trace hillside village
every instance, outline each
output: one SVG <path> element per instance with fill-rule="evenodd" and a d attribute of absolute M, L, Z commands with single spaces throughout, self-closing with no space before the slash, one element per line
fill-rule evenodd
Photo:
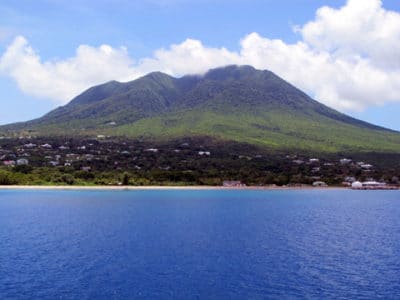
<path fill-rule="evenodd" d="M 312 185 L 317 187 L 330 186 L 350 186 L 355 182 L 374 182 L 382 184 L 399 185 L 399 168 L 386 168 L 375 166 L 374 162 L 336 155 L 302 155 L 293 153 L 273 152 L 259 149 L 253 146 L 230 142 L 219 142 L 208 138 L 182 139 L 163 144 L 137 140 L 125 140 L 121 138 L 109 138 L 102 136 L 91 138 L 35 138 L 31 137 L 9 138 L 2 136 L 0 140 L 0 184 L 44 184 L 125 185 L 222 185 L 227 186 L 262 185 L 295 186 Z"/>

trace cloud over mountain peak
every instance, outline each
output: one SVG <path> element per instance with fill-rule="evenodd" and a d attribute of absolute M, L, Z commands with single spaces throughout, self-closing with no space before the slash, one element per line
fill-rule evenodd
<path fill-rule="evenodd" d="M 166 48 L 156 50 L 151 58 L 132 59 L 125 47 L 115 48 L 108 45 L 96 47 L 82 45 L 77 48 L 75 56 L 61 60 L 42 61 L 40 57 L 24 37 L 16 37 L 0 59 L 0 73 L 14 78 L 21 90 L 31 95 L 64 103 L 90 86 L 114 79 L 122 81 L 132 80 L 151 71 L 160 71 L 177 76 L 193 73 L 202 73 L 211 68 L 232 64 L 248 64 L 260 69 L 268 69 L 303 89 L 319 101 L 341 110 L 361 110 L 367 107 L 400 100 L 400 14 L 383 8 L 380 0 L 350 0 L 342 7 L 338 9 L 325 6 L 318 9 L 313 20 L 295 28 L 299 35 L 299 40 L 295 43 L 289 44 L 282 40 L 264 37 L 255 32 L 242 37 L 239 51 L 232 51 L 223 47 L 208 47 L 197 39 L 187 39 L 181 43 L 171 45 Z"/>

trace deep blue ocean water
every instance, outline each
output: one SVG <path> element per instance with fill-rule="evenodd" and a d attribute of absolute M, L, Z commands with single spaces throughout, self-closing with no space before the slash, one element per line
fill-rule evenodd
<path fill-rule="evenodd" d="M 348 191 L 344 190 L 324 191 L 241 191 L 233 190 L 211 191 L 40 191 L 0 190 L 0 299 L 301 299 L 400 299 L 400 193 L 396 191 Z"/>

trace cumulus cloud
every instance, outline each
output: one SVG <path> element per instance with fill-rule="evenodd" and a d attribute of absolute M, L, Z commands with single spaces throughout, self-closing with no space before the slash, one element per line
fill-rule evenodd
<path fill-rule="evenodd" d="M 384 9 L 380 0 L 349 0 L 346 6 L 338 10 L 327 7 L 323 7 L 318 10 L 314 21 L 308 23 L 299 29 L 304 41 L 315 49 L 329 52 L 334 56 L 345 57 L 349 59 L 356 57 L 367 57 L 372 65 L 385 68 L 400 68 L 400 14 L 393 12 Z"/>
<path fill-rule="evenodd" d="M 317 10 L 314 20 L 294 29 L 299 35 L 299 41 L 290 45 L 281 40 L 263 37 L 256 33 L 250 33 L 241 40 L 239 51 L 231 51 L 225 48 L 215 48 L 204 46 L 200 40 L 188 39 L 179 44 L 172 45 L 165 49 L 156 50 L 152 57 L 139 59 L 136 63 L 129 56 L 126 49 L 103 45 L 97 48 L 84 45 L 78 48 L 74 57 L 59 61 L 42 61 L 38 55 L 31 47 L 25 38 L 17 37 L 0 59 L 0 71 L 15 79 L 21 89 L 27 93 L 39 97 L 45 97 L 63 103 L 90 86 L 114 79 L 124 81 L 131 80 L 152 71 L 161 71 L 177 76 L 192 73 L 202 73 L 211 68 L 231 64 L 249 64 L 260 69 L 269 69 L 310 94 L 319 101 L 340 110 L 361 110 L 366 107 L 400 100 L 400 14 L 383 8 L 380 0 L 348 0 L 346 5 L 338 9 L 323 7 Z"/>
<path fill-rule="evenodd" d="M 341 110 L 361 110 L 368 106 L 381 104 L 391 101 L 400 101 L 400 69 L 378 68 L 368 58 L 356 57 L 347 58 L 347 54 L 343 56 L 316 49 L 303 41 L 289 45 L 280 40 L 271 40 L 254 33 L 247 36 L 241 43 L 242 47 L 241 55 L 242 61 L 262 69 L 268 69 L 273 71 L 295 85 L 306 91 L 323 103 Z"/>
<path fill-rule="evenodd" d="M 62 104 L 66 102 L 88 87 L 108 81 L 113 80 L 125 81 L 132 80 L 153 71 L 161 71 L 177 76 L 191 73 L 199 74 L 213 67 L 236 63 L 240 63 L 239 54 L 230 52 L 223 48 L 217 49 L 204 47 L 200 41 L 189 39 L 178 45 L 173 45 L 168 49 L 161 49 L 156 51 L 153 58 L 143 58 L 135 65 L 124 47 L 116 49 L 108 45 L 103 45 L 97 48 L 86 45 L 79 46 L 74 57 L 58 61 L 48 61 L 42 62 L 40 57 L 33 49 L 24 37 L 20 36 L 14 40 L 0 59 L 0 72 L 14 78 L 21 90 L 33 96 L 50 99 Z"/>
<path fill-rule="evenodd" d="M 188 39 L 182 43 L 177 45 L 173 45 L 168 49 L 161 49 L 156 51 L 153 58 L 146 58 L 140 61 L 140 62 L 137 68 L 145 72 L 156 70 L 163 71 L 167 73 L 177 75 L 177 76 L 187 74 L 199 74 L 204 72 L 211 68 L 232 64 L 241 63 L 241 58 L 239 54 L 228 50 L 224 48 L 209 48 L 204 46 L 199 40 Z"/>
<path fill-rule="evenodd" d="M 118 79 L 123 80 L 131 76 L 135 76 L 136 72 L 131 66 L 133 63 L 125 48 L 115 49 L 107 45 L 103 45 L 97 48 L 84 45 L 79 46 L 74 57 L 58 61 L 50 61 L 42 62 L 40 57 L 32 48 L 24 37 L 20 36 L 15 38 L 0 60 L 0 71 L 14 78 L 21 90 L 31 95 L 41 98 L 47 98 L 62 103 L 66 102 L 83 90 L 93 85 L 114 79 Z"/>

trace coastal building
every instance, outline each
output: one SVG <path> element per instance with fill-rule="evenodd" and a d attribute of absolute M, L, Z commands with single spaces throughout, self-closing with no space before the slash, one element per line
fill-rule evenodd
<path fill-rule="evenodd" d="M 363 185 L 360 181 L 355 181 L 351 184 L 351 188 L 354 189 L 362 189 Z"/>
<path fill-rule="evenodd" d="M 363 187 L 370 188 L 385 187 L 386 185 L 386 183 L 379 182 L 375 181 L 367 181 L 362 183 L 363 185 Z"/>
<path fill-rule="evenodd" d="M 356 181 L 352 183 L 351 188 L 354 189 L 386 189 L 387 187 L 386 183 L 374 181 L 368 181 L 362 182 Z"/>
<path fill-rule="evenodd" d="M 355 177 L 351 176 L 346 176 L 344 180 L 344 182 L 353 183 L 357 181 Z"/>
<path fill-rule="evenodd" d="M 311 184 L 315 187 L 328 187 L 328 186 L 325 182 L 321 181 L 316 181 Z"/>
<path fill-rule="evenodd" d="M 247 186 L 240 181 L 223 181 L 223 186 L 226 187 L 244 187 Z"/>

